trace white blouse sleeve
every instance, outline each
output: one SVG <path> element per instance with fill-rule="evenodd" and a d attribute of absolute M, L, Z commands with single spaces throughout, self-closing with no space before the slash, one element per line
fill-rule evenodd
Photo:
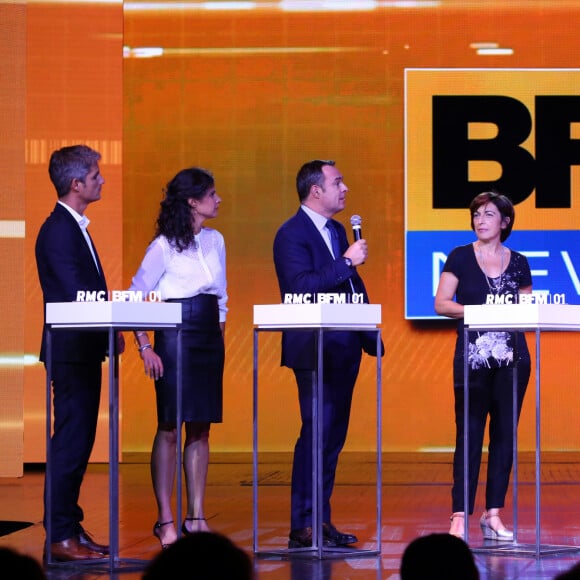
<path fill-rule="evenodd" d="M 162 244 L 160 238 L 156 238 L 149 246 L 146 251 L 145 255 L 137 272 L 133 278 L 130 290 L 138 290 L 146 294 L 155 289 L 166 268 L 166 255 Z"/>
<path fill-rule="evenodd" d="M 220 264 L 221 268 L 216 283 L 218 290 L 218 295 L 219 317 L 220 322 L 225 322 L 228 309 L 226 305 L 228 300 L 227 289 L 226 264 L 226 257 L 225 242 L 223 237 L 220 233 L 218 236 L 218 251 Z"/>

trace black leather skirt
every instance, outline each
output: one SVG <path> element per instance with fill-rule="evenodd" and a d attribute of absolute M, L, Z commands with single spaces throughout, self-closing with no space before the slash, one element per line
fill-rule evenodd
<path fill-rule="evenodd" d="M 221 422 L 223 411 L 223 391 L 224 345 L 223 337 L 219 324 L 219 313 L 217 297 L 213 295 L 202 294 L 188 299 L 172 299 L 167 302 L 178 302 L 182 304 L 182 420 L 200 422 Z M 177 334 L 174 329 L 155 331 L 154 350 L 161 357 L 164 367 L 164 376 L 155 382 L 158 422 L 176 423 Z"/>

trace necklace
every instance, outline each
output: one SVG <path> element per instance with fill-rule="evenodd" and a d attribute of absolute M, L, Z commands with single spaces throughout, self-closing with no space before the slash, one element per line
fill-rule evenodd
<path fill-rule="evenodd" d="M 503 287 L 504 261 L 504 250 L 503 246 L 501 252 L 500 273 L 499 277 L 494 279 L 488 276 L 486 269 L 485 264 L 484 254 L 478 246 L 477 252 L 479 255 L 481 262 L 481 268 L 484 274 L 489 289 L 492 294 L 499 294 L 499 293 Z"/>

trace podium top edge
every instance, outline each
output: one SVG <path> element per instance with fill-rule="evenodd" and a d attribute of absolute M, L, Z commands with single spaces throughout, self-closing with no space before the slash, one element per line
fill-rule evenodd
<path fill-rule="evenodd" d="M 375 304 L 337 304 L 315 303 L 313 304 L 282 304 L 254 305 L 254 325 L 259 328 L 272 330 L 276 329 L 309 328 L 330 328 L 350 330 L 374 330 L 381 322 L 381 305 Z"/>
<path fill-rule="evenodd" d="M 567 330 L 576 331 L 580 330 L 580 305 L 560 304 L 492 304 L 488 305 L 465 305 L 464 320 L 465 327 L 471 330 L 504 330 L 523 331 L 546 330 Z"/>
<path fill-rule="evenodd" d="M 136 325 L 143 327 L 148 325 L 169 326 L 182 323 L 182 314 L 181 303 L 150 302 L 146 301 L 138 302 L 118 302 L 112 301 L 72 302 L 52 302 L 46 303 L 45 322 L 50 325 L 83 326 L 92 325 L 96 326 L 111 325 L 129 327 Z"/>

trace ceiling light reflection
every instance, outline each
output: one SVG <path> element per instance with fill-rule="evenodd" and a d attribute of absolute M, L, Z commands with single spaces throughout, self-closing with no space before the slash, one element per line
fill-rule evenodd
<path fill-rule="evenodd" d="M 245 56 L 270 54 L 297 54 L 330 53 L 363 52 L 369 50 L 364 47 L 260 47 L 230 48 L 226 47 L 206 48 L 196 48 L 190 47 L 186 48 L 136 47 L 131 47 L 125 46 L 123 49 L 123 58 L 140 58 L 198 56 Z"/>
<path fill-rule="evenodd" d="M 16 355 L 12 356 L 8 355 L 0 355 L 0 367 L 14 367 L 19 368 L 23 366 L 31 366 L 39 362 L 38 356 L 24 354 L 26 355 Z"/>
<path fill-rule="evenodd" d="M 124 11 L 131 11 L 142 12 L 146 11 L 165 12 L 172 12 L 192 10 L 250 10 L 262 7 L 255 2 L 251 1 L 234 1 L 200 2 L 186 2 L 180 1 L 158 2 L 141 2 L 125 1 L 123 5 Z"/>
<path fill-rule="evenodd" d="M 280 8 L 284 11 L 367 11 L 376 9 L 379 3 L 375 0 L 285 0 L 280 1 Z"/>
<path fill-rule="evenodd" d="M 151 58 L 163 56 L 164 52 L 164 49 L 160 47 L 141 47 L 131 48 L 124 46 L 123 49 L 123 58 Z"/>
<path fill-rule="evenodd" d="M 0 238 L 25 238 L 25 222 L 21 220 L 0 220 Z"/>
<path fill-rule="evenodd" d="M 256 2 L 249 2 L 227 1 L 221 2 L 207 2 L 203 4 L 203 8 L 209 10 L 250 10 L 258 7 Z"/>
<path fill-rule="evenodd" d="M 216 11 L 279 10 L 291 12 L 352 11 L 371 11 L 383 8 L 432 8 L 441 6 L 443 0 L 283 0 L 267 2 L 245 1 L 240 0 L 191 2 L 181 1 L 154 2 L 126 0 L 123 4 L 124 11 L 137 12 L 153 11 L 157 12 L 196 11 Z M 117 2 L 122 0 L 111 0 Z"/>
<path fill-rule="evenodd" d="M 489 49 L 498 48 L 499 44 L 495 42 L 474 42 L 469 45 L 469 47 L 476 50 L 479 49 Z"/>
<path fill-rule="evenodd" d="M 497 55 L 514 55 L 514 50 L 510 48 L 502 48 L 496 47 L 498 48 L 483 48 L 477 49 L 476 54 L 484 56 Z"/>

